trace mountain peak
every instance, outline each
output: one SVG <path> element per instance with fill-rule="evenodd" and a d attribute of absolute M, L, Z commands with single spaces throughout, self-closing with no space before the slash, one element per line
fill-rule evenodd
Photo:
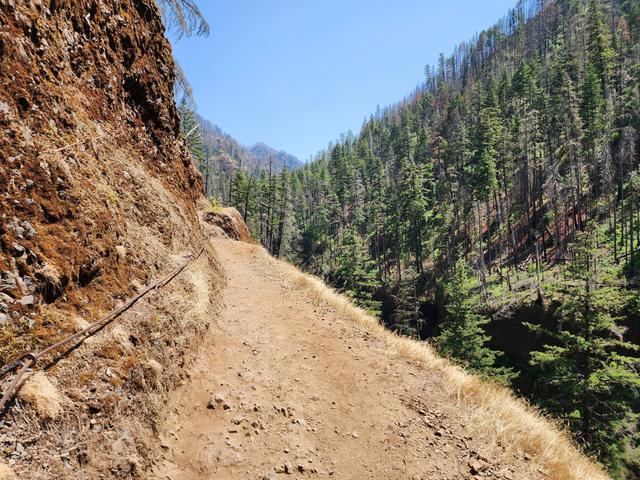
<path fill-rule="evenodd" d="M 259 142 L 249 147 L 249 151 L 259 159 L 263 165 L 268 165 L 270 157 L 274 162 L 274 166 L 276 166 L 280 169 L 285 167 L 289 169 L 293 169 L 300 168 L 303 164 L 298 158 L 282 150 L 277 150 L 261 142 Z"/>

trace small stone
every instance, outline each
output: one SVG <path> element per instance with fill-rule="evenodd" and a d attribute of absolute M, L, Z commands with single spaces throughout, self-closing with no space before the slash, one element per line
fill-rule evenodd
<path fill-rule="evenodd" d="M 15 278 L 11 277 L 8 271 L 2 276 L 5 277 L 0 279 L 0 292 L 10 292 L 14 289 L 16 288 L 17 284 Z"/>
<path fill-rule="evenodd" d="M 22 229 L 23 229 L 24 235 L 27 239 L 31 239 L 36 236 L 37 233 L 35 229 L 31 223 L 27 221 L 23 221 L 21 225 Z"/>
<path fill-rule="evenodd" d="M 34 296 L 32 295 L 27 295 L 23 297 L 22 298 L 22 299 L 18 302 L 24 306 L 30 306 L 34 304 L 35 300 Z"/>
<path fill-rule="evenodd" d="M 9 316 L 4 313 L 0 313 L 0 325 L 4 325 L 8 323 L 9 321 Z"/>
<path fill-rule="evenodd" d="M 7 304 L 9 304 L 9 305 L 14 303 L 14 299 L 8 295 L 4 293 L 0 292 L 0 302 Z"/>
<path fill-rule="evenodd" d="M 359 438 L 359 434 L 356 432 L 351 432 L 351 436 L 356 439 Z"/>
<path fill-rule="evenodd" d="M 233 418 L 232 421 L 233 424 L 238 425 L 244 421 L 244 417 L 240 416 L 237 416 Z"/>
<path fill-rule="evenodd" d="M 304 473 L 305 469 L 304 465 L 300 464 L 297 467 L 298 472 L 303 473 Z"/>
<path fill-rule="evenodd" d="M 485 467 L 485 465 L 479 460 L 471 460 L 470 462 L 469 460 L 469 465 L 471 473 L 475 475 L 480 473 Z"/>
<path fill-rule="evenodd" d="M 124 246 L 120 245 L 119 245 L 115 247 L 116 254 L 117 256 L 118 262 L 123 263 L 126 259 L 127 254 L 127 250 Z"/>
<path fill-rule="evenodd" d="M 262 477 L 262 480 L 277 480 L 278 477 L 276 473 L 270 472 L 272 473 L 267 474 Z"/>
<path fill-rule="evenodd" d="M 217 455 L 217 459 L 222 466 L 228 466 L 239 465 L 244 462 L 244 456 L 238 451 L 234 449 L 230 448 L 224 448 L 219 451 Z"/>
<path fill-rule="evenodd" d="M 25 252 L 25 248 L 22 246 L 14 242 L 13 241 L 12 246 L 13 250 L 16 255 L 21 255 Z"/>

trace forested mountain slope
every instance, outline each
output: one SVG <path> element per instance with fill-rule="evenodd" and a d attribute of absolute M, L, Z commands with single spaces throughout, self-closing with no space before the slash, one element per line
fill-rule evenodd
<path fill-rule="evenodd" d="M 261 162 L 262 166 L 268 166 L 270 158 L 277 170 L 281 170 L 284 168 L 291 170 L 297 169 L 303 166 L 303 163 L 294 156 L 284 151 L 279 151 L 274 149 L 263 143 L 257 143 L 248 148 Z"/>
<path fill-rule="evenodd" d="M 265 172 L 250 182 L 241 170 L 234 179 L 231 199 L 271 253 L 285 257 L 320 275 L 370 309 L 379 312 L 389 328 L 432 341 L 441 351 L 481 374 L 512 385 L 568 424 L 586 450 L 598 456 L 618 478 L 639 476 L 635 439 L 639 378 L 636 372 L 640 299 L 637 289 L 640 245 L 640 173 L 638 169 L 640 4 L 629 0 L 523 0 L 501 21 L 426 69 L 426 82 L 406 99 L 371 116 L 357 136 L 345 136 L 302 170 L 277 174 Z"/>
<path fill-rule="evenodd" d="M 193 161 L 203 175 L 204 191 L 207 196 L 214 197 L 226 202 L 230 201 L 230 191 L 233 187 L 233 178 L 237 173 L 253 177 L 270 169 L 275 173 L 287 169 L 291 170 L 299 168 L 304 164 L 295 157 L 284 151 L 278 151 L 263 143 L 257 143 L 248 147 L 241 144 L 230 135 L 224 132 L 216 125 L 195 112 L 185 97 L 181 102 L 179 108 L 179 113 L 181 120 L 181 131 L 186 140 L 192 154 Z"/>

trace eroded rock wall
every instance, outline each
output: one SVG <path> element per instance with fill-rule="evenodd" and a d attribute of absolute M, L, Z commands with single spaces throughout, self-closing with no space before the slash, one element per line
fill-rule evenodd
<path fill-rule="evenodd" d="M 201 182 L 178 135 L 179 120 L 173 100 L 174 64 L 156 5 L 152 0 L 126 1 L 86 1 L 0 0 L 0 329 L 0 363 L 22 349 L 47 343 L 72 327 L 58 318 L 41 323 L 42 306 L 53 304 L 59 309 L 91 315 L 108 309 L 134 291 L 135 282 L 146 283 L 153 274 L 167 265 L 162 255 L 196 246 L 199 236 L 195 205 Z"/>
<path fill-rule="evenodd" d="M 0 0 L 0 365 L 23 351 L 37 350 L 88 325 L 179 264 L 204 242 L 197 214 L 202 182 L 179 135 L 178 115 L 173 101 L 174 65 L 158 11 L 153 0 L 94 1 L 78 0 Z M 149 468 L 161 448 L 154 432 L 168 394 L 177 383 L 185 379 L 204 333 L 215 313 L 222 275 L 213 248 L 209 246 L 202 257 L 170 284 L 146 297 L 114 324 L 53 364 L 41 363 L 37 369 L 46 376 L 20 394 L 0 422 L 0 467 L 9 465 L 19 478 L 45 479 L 150 478 Z"/>

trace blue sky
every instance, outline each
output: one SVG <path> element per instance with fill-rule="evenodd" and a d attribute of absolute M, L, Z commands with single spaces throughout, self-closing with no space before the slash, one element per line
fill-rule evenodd
<path fill-rule="evenodd" d="M 440 52 L 451 53 L 457 44 L 492 24 L 515 4 L 514 0 L 200 0 L 200 5 L 211 26 L 210 37 L 184 38 L 174 43 L 174 54 L 183 67 L 193 87 L 198 112 L 215 123 L 242 143 L 247 145 L 260 141 L 306 160 L 349 129 L 357 134 L 364 119 L 374 112 L 377 105 L 385 106 L 400 100 L 422 81 L 425 64 L 436 64 Z"/>

